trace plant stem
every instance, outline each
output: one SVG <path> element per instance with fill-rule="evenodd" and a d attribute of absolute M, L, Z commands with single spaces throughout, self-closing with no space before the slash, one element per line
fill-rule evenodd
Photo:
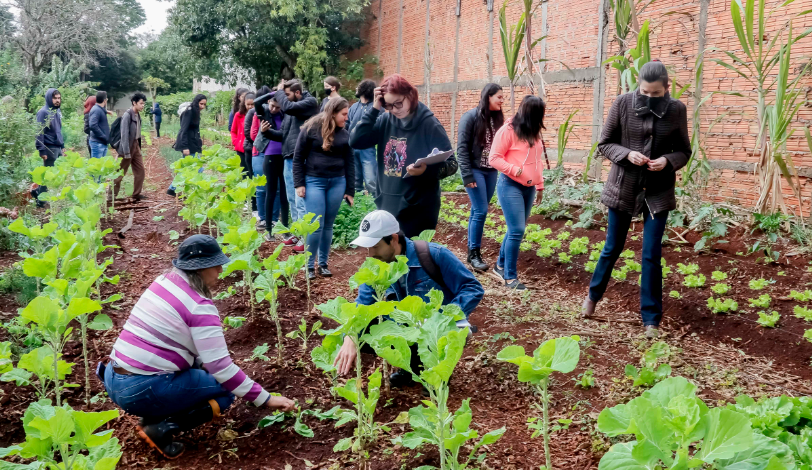
<path fill-rule="evenodd" d="M 446 459 L 447 459 L 444 440 L 445 421 L 447 412 L 447 400 L 448 394 L 446 390 L 444 394 L 443 385 L 437 390 L 437 398 L 436 396 L 438 413 L 439 439 L 439 450 L 441 470 L 446 470 Z"/>
<path fill-rule="evenodd" d="M 360 457 L 363 463 L 363 451 L 366 446 L 366 434 L 363 402 L 362 397 L 362 373 L 361 350 L 360 340 L 352 340 L 356 347 L 356 387 L 358 400 L 356 404 L 358 420 L 358 434 Z"/>
<path fill-rule="evenodd" d="M 549 410 L 548 379 L 543 379 L 539 388 L 542 398 L 543 424 L 542 430 L 543 432 L 543 436 L 544 450 L 547 470 L 552 470 L 551 458 L 549 446 Z"/>
<path fill-rule="evenodd" d="M 51 344 L 53 349 L 54 357 L 54 384 L 55 398 L 57 407 L 61 407 L 61 400 L 59 380 L 58 373 L 58 363 L 59 355 L 57 345 L 56 343 L 60 343 L 58 339 L 57 342 Z"/>
<path fill-rule="evenodd" d="M 86 314 L 79 318 L 81 327 L 82 343 L 82 349 L 84 364 L 85 386 L 85 402 L 86 406 L 89 406 L 90 394 L 89 367 L 87 353 L 87 323 L 89 314 Z"/>

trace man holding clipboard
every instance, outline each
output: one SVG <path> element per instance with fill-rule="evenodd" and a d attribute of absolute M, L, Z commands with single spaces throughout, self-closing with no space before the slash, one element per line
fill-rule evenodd
<path fill-rule="evenodd" d="M 405 79 L 397 74 L 386 78 L 374 94 L 373 107 L 361 119 L 351 132 L 350 143 L 354 149 L 363 149 L 377 146 L 377 156 L 379 191 L 376 201 L 377 208 L 395 215 L 401 229 L 407 237 L 418 236 L 422 231 L 436 229 L 440 207 L 440 180 L 456 173 L 458 166 L 450 141 L 445 130 L 433 113 L 419 100 L 417 90 Z"/>

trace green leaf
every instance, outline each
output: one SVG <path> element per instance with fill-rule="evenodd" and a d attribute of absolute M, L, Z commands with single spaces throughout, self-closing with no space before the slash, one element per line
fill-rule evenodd
<path fill-rule="evenodd" d="M 701 450 L 694 456 L 707 463 L 712 463 L 720 459 L 730 459 L 738 452 L 746 451 L 753 443 L 753 435 L 749 419 L 744 414 L 725 409 L 713 408 L 703 417 L 701 425 L 705 426 L 705 436 Z"/>
<path fill-rule="evenodd" d="M 358 392 L 356 384 L 356 379 L 354 378 L 347 381 L 346 385 L 334 387 L 334 389 L 338 395 L 342 397 L 355 404 L 358 404 Z"/>
<path fill-rule="evenodd" d="M 23 369 L 15 368 L 10 371 L 5 373 L 0 376 L 0 381 L 7 382 L 15 382 L 17 386 L 25 386 L 30 385 L 31 381 L 32 373 L 27 371 Z"/>
<path fill-rule="evenodd" d="M 104 424 L 120 416 L 117 410 L 109 410 L 100 412 L 92 412 L 72 411 L 72 417 L 75 424 L 76 433 L 74 437 L 74 443 L 81 445 L 86 445 L 95 431 Z"/>
<path fill-rule="evenodd" d="M 626 443 L 620 443 L 613 445 L 610 449 L 602 458 L 599 463 L 599 470 L 649 470 L 649 468 L 638 463 L 636 459 L 632 455 L 632 451 L 637 444 L 636 440 Z"/>
<path fill-rule="evenodd" d="M 263 417 L 258 423 L 257 426 L 259 429 L 263 429 L 274 424 L 283 422 L 285 418 L 285 414 L 280 412 L 274 414 Z"/>
<path fill-rule="evenodd" d="M 715 467 L 718 470 L 757 470 L 766 469 L 773 459 L 785 466 L 776 468 L 793 468 L 795 461 L 791 449 L 786 445 L 777 440 L 765 436 L 755 431 L 753 437 L 753 443 L 751 447 L 743 451 L 736 453 L 732 458 L 717 460 Z"/>
<path fill-rule="evenodd" d="M 114 470 L 122 455 L 122 451 L 117 438 L 111 438 L 103 443 L 90 449 L 88 457 L 88 461 L 93 470 Z"/>
<path fill-rule="evenodd" d="M 74 423 L 70 412 L 63 408 L 54 408 L 54 415 L 47 419 L 39 416 L 35 417 L 28 425 L 40 431 L 40 438 L 45 439 L 51 439 L 55 445 L 69 443 L 71 435 L 75 430 Z"/>
<path fill-rule="evenodd" d="M 611 408 L 605 408 L 599 415 L 597 423 L 598 430 L 606 434 L 610 437 L 614 437 L 623 434 L 628 434 L 631 421 L 631 417 L 625 404 L 621 404 Z"/>
<path fill-rule="evenodd" d="M 333 449 L 333 452 L 340 452 L 348 450 L 352 445 L 353 441 L 353 437 L 348 437 L 342 439 L 337 442 Z"/>
<path fill-rule="evenodd" d="M 88 323 L 87 328 L 95 330 L 108 330 L 113 327 L 113 323 L 109 316 L 105 314 L 96 315 L 92 321 Z"/>
<path fill-rule="evenodd" d="M 653 387 L 642 395 L 650 400 L 659 404 L 660 406 L 667 407 L 672 398 L 680 395 L 694 398 L 696 390 L 696 386 L 692 384 L 686 379 L 682 377 L 670 377 L 658 383 Z"/>
<path fill-rule="evenodd" d="M 71 299 L 67 309 L 68 320 L 72 319 L 78 316 L 101 310 L 101 305 L 98 301 L 85 297 L 75 297 Z"/>

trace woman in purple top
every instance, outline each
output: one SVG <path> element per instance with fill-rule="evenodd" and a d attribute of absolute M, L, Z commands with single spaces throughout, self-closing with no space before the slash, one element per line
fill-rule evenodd
<path fill-rule="evenodd" d="M 273 93 L 269 92 L 255 100 L 254 105 L 259 123 L 259 132 L 254 146 L 264 157 L 262 165 L 263 172 L 266 177 L 265 196 L 265 213 L 267 219 L 273 213 L 274 205 L 278 194 L 285 194 L 284 173 L 284 159 L 282 155 L 282 123 L 284 116 L 278 104 L 273 99 Z M 279 219 L 283 225 L 287 225 L 289 216 L 289 205 L 286 197 L 281 197 L 280 201 L 281 211 Z M 268 241 L 272 238 L 269 231 L 265 236 Z"/>

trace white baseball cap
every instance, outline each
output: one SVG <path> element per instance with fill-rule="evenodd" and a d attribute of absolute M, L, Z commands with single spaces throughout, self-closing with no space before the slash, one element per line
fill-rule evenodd
<path fill-rule="evenodd" d="M 381 210 L 376 210 L 366 215 L 361 224 L 359 231 L 359 236 L 350 244 L 366 248 L 370 248 L 376 245 L 383 237 L 398 233 L 400 230 L 399 224 L 395 217 L 387 211 Z"/>

